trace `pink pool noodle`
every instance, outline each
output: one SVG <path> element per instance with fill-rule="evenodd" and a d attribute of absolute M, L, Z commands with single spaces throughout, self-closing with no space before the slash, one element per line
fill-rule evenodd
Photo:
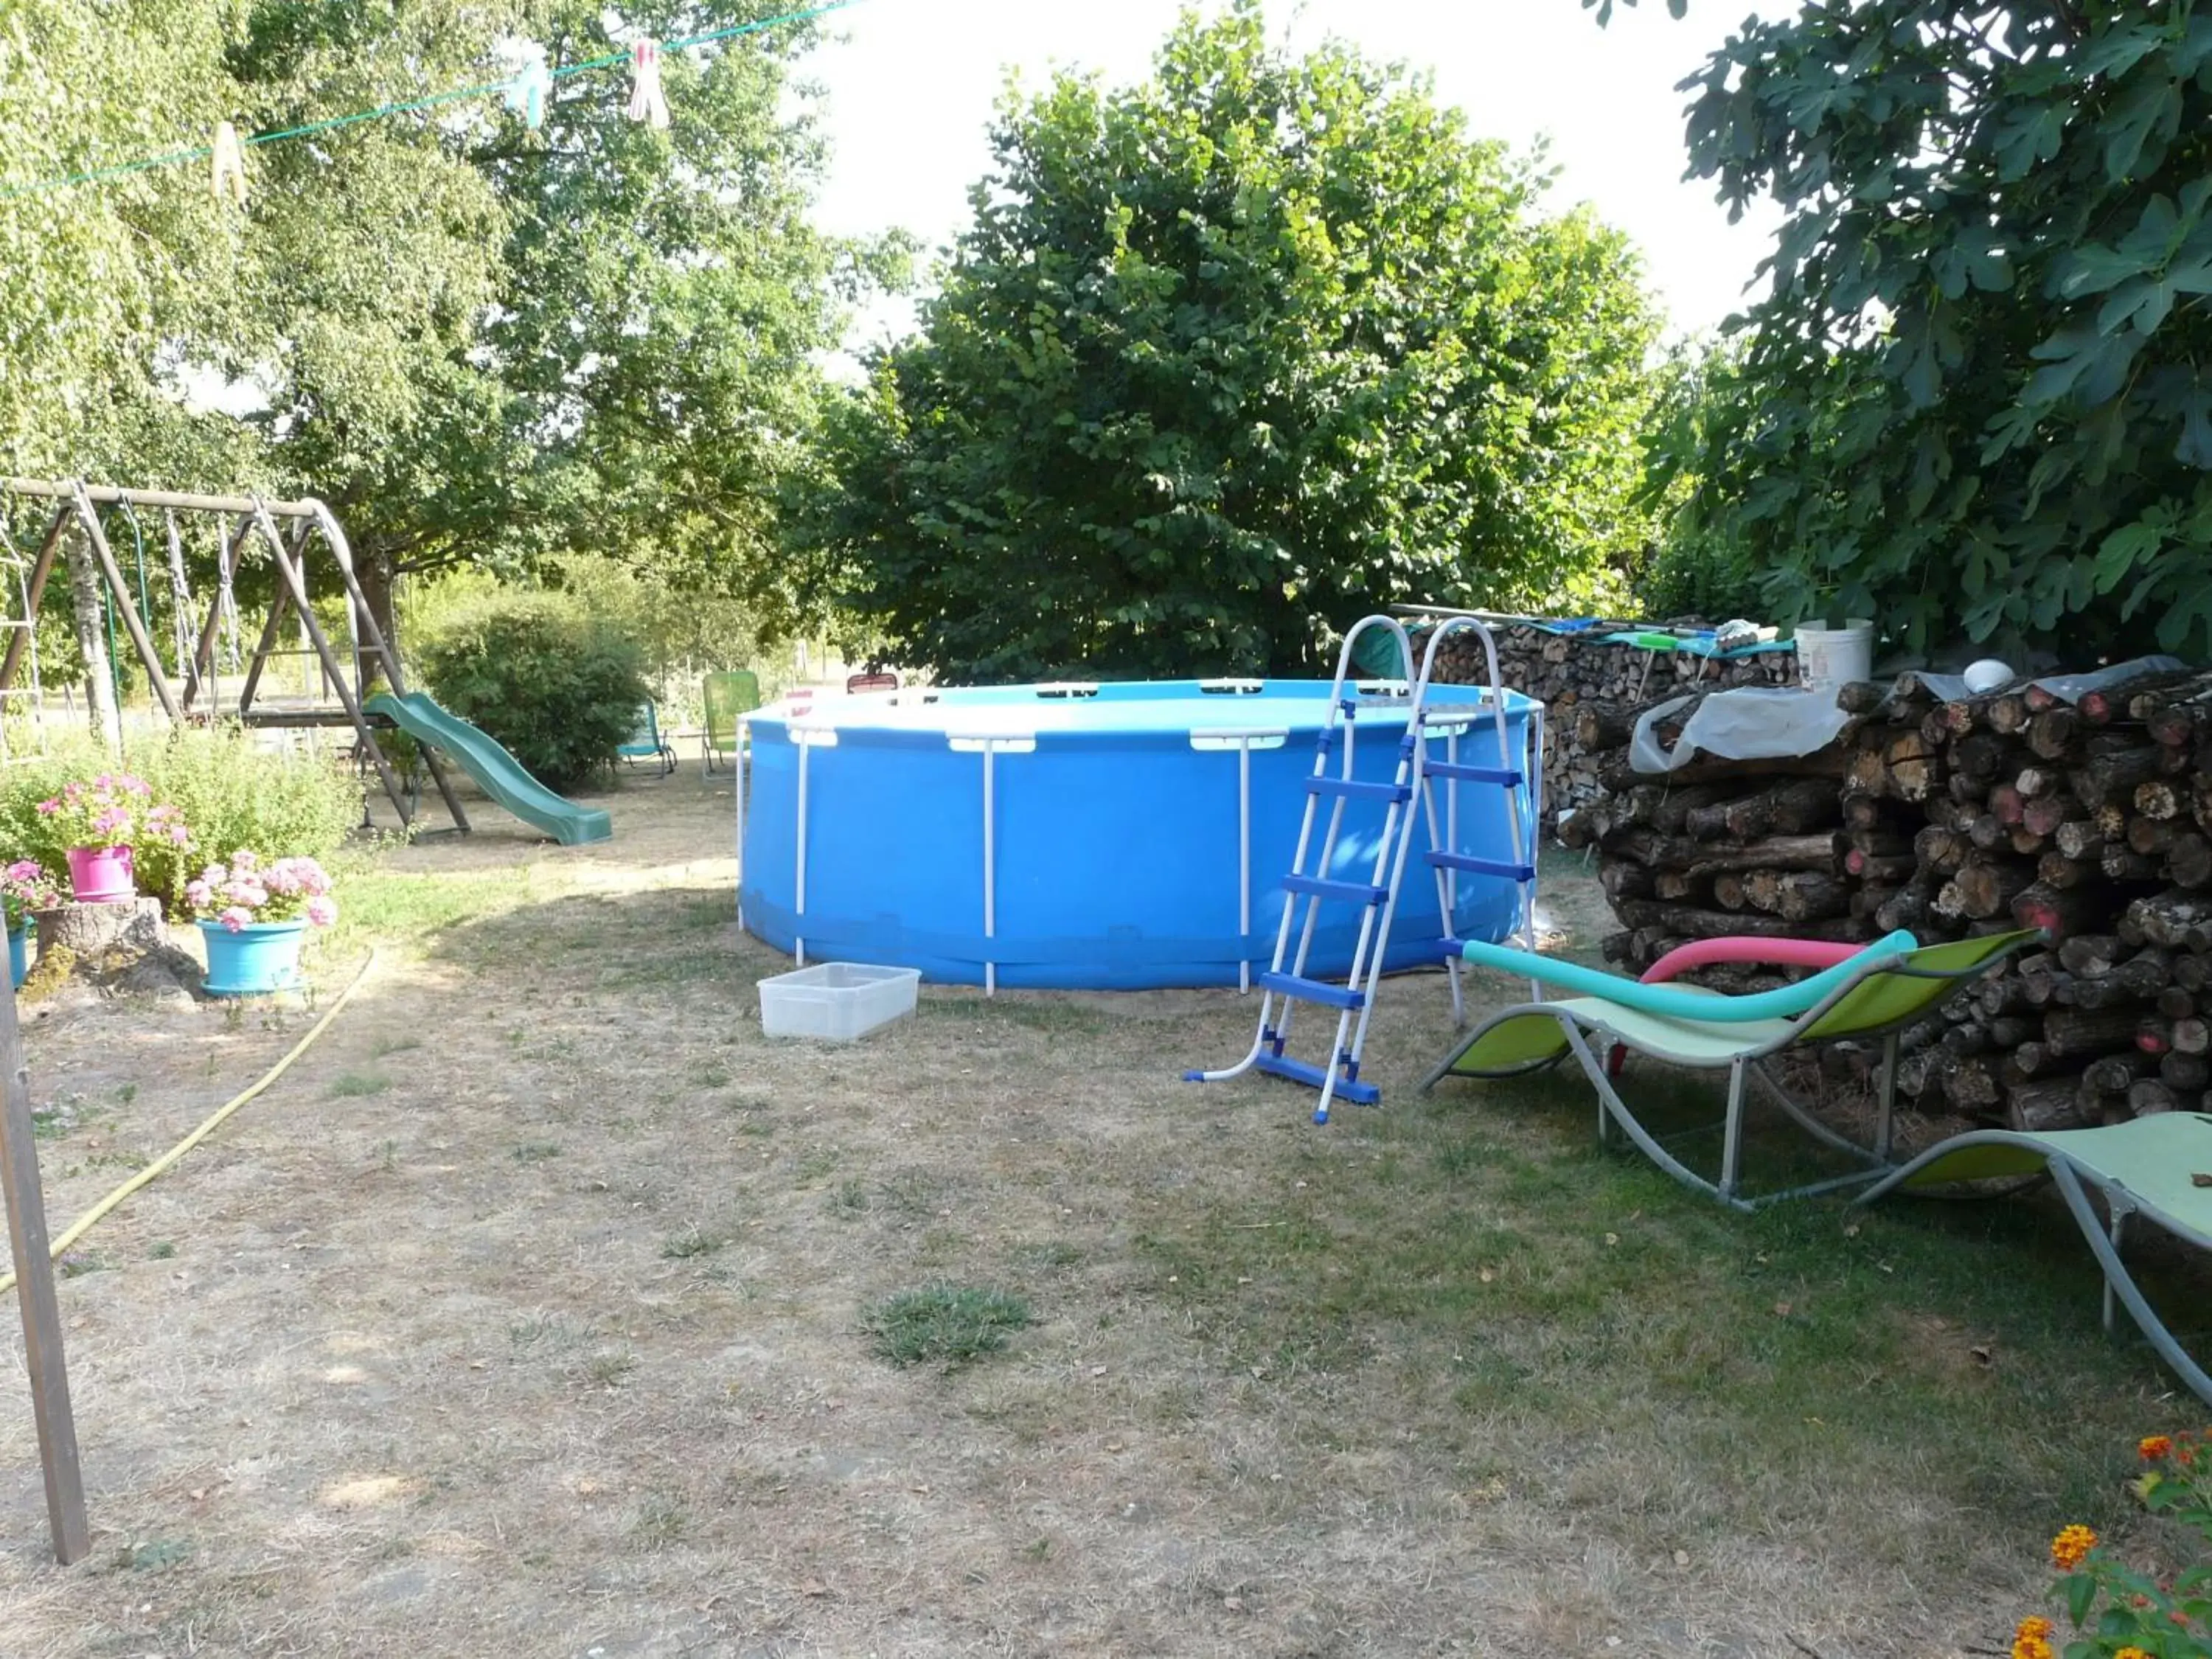
<path fill-rule="evenodd" d="M 1640 976 L 1641 983 L 1665 983 L 1687 969 L 1725 963 L 1748 963 L 1824 969 L 1850 958 L 1865 946 L 1836 942 L 1752 936 L 1733 936 L 1687 942 L 1666 953 Z M 1627 1056 L 1626 1049 L 1616 1045 L 1607 1059 L 1607 1074 L 1618 1077 Z"/>
<path fill-rule="evenodd" d="M 1863 945 L 1790 939 L 1739 936 L 1691 941 L 1666 953 L 1640 976 L 1643 983 L 1666 982 L 1689 969 L 1723 963 L 1750 963 L 1824 969 L 1842 963 L 1867 948 Z"/>

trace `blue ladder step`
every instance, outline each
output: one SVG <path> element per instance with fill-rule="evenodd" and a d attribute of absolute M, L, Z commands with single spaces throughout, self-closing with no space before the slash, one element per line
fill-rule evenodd
<path fill-rule="evenodd" d="M 1260 974 L 1257 980 L 1263 991 L 1273 992 L 1301 1000 L 1355 1011 L 1365 1006 L 1365 994 L 1357 989 L 1292 975 L 1269 971 Z"/>
<path fill-rule="evenodd" d="M 1411 800 L 1412 790 L 1410 785 L 1315 775 L 1308 778 L 1306 786 L 1310 793 L 1349 799 L 1403 803 Z"/>
<path fill-rule="evenodd" d="M 1322 1068 L 1291 1058 L 1263 1054 L 1254 1061 L 1254 1069 L 1295 1081 L 1318 1091 L 1327 1085 L 1328 1075 Z M 1380 1102 L 1380 1089 L 1373 1084 L 1339 1079 L 1334 1090 L 1335 1097 L 1355 1104 L 1371 1105 Z"/>
<path fill-rule="evenodd" d="M 1314 897 L 1371 905 L 1382 902 L 1388 895 L 1387 888 L 1370 884 L 1348 882 L 1296 874 L 1285 876 L 1281 884 L 1285 892 Z"/>
<path fill-rule="evenodd" d="M 1425 776 L 1464 781 L 1496 784 L 1517 788 L 1524 783 L 1524 775 L 1519 769 L 1477 766 L 1449 762 L 1431 761 L 1425 764 L 1423 769 Z"/>
<path fill-rule="evenodd" d="M 1536 872 L 1533 866 L 1453 853 L 1431 851 L 1425 856 L 1432 867 L 1497 877 L 1523 883 L 1534 880 Z"/>

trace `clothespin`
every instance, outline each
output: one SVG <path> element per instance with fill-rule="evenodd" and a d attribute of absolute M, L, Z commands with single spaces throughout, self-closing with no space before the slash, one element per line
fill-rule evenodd
<path fill-rule="evenodd" d="M 551 75 L 542 58 L 527 63 L 501 92 L 502 102 L 508 110 L 522 114 L 527 129 L 535 131 L 542 126 L 547 101 L 551 91 Z"/>
<path fill-rule="evenodd" d="M 644 121 L 656 130 L 666 130 L 670 125 L 670 115 L 663 89 L 660 75 L 660 45 L 655 39 L 645 38 L 635 41 L 631 48 L 633 84 L 627 112 L 632 121 Z"/>
<path fill-rule="evenodd" d="M 216 125 L 211 147 L 211 185 L 218 201 L 227 197 L 240 207 L 247 201 L 247 187 L 242 149 L 234 124 L 225 120 Z"/>

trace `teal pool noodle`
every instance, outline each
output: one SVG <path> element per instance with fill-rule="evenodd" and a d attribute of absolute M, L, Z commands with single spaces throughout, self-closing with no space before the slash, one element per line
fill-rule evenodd
<path fill-rule="evenodd" d="M 1722 995 L 1668 984 L 1648 984 L 1502 945 L 1472 940 L 1462 945 L 1462 956 L 1470 963 L 1528 978 L 1576 994 L 1600 998 L 1648 1014 L 1708 1023 L 1741 1023 L 1803 1014 L 1864 969 L 1872 957 L 1901 956 L 1919 947 L 1911 933 L 1901 930 L 1887 934 L 1850 958 L 1789 987 L 1745 995 Z"/>

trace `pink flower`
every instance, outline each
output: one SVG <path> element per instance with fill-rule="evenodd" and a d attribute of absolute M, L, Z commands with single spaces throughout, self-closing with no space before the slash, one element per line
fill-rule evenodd
<path fill-rule="evenodd" d="M 201 879 L 211 886 L 221 886 L 229 880 L 229 871 L 220 863 L 210 865 L 203 873 Z"/>
<path fill-rule="evenodd" d="M 250 911 L 238 906 L 233 906 L 221 912 L 218 920 L 226 931 L 234 933 L 252 924 L 253 918 Z"/>
<path fill-rule="evenodd" d="M 334 924 L 337 918 L 337 907 L 335 901 L 326 896 L 317 896 L 309 900 L 306 907 L 305 915 L 310 924 L 319 927 L 326 927 Z"/>
<path fill-rule="evenodd" d="M 240 848 L 234 852 L 232 861 L 234 870 L 242 872 L 252 872 L 258 868 L 258 856 L 251 849 Z"/>
<path fill-rule="evenodd" d="M 52 817 L 61 811 L 63 804 L 59 799 L 48 799 L 39 803 L 36 809 L 40 815 Z"/>

